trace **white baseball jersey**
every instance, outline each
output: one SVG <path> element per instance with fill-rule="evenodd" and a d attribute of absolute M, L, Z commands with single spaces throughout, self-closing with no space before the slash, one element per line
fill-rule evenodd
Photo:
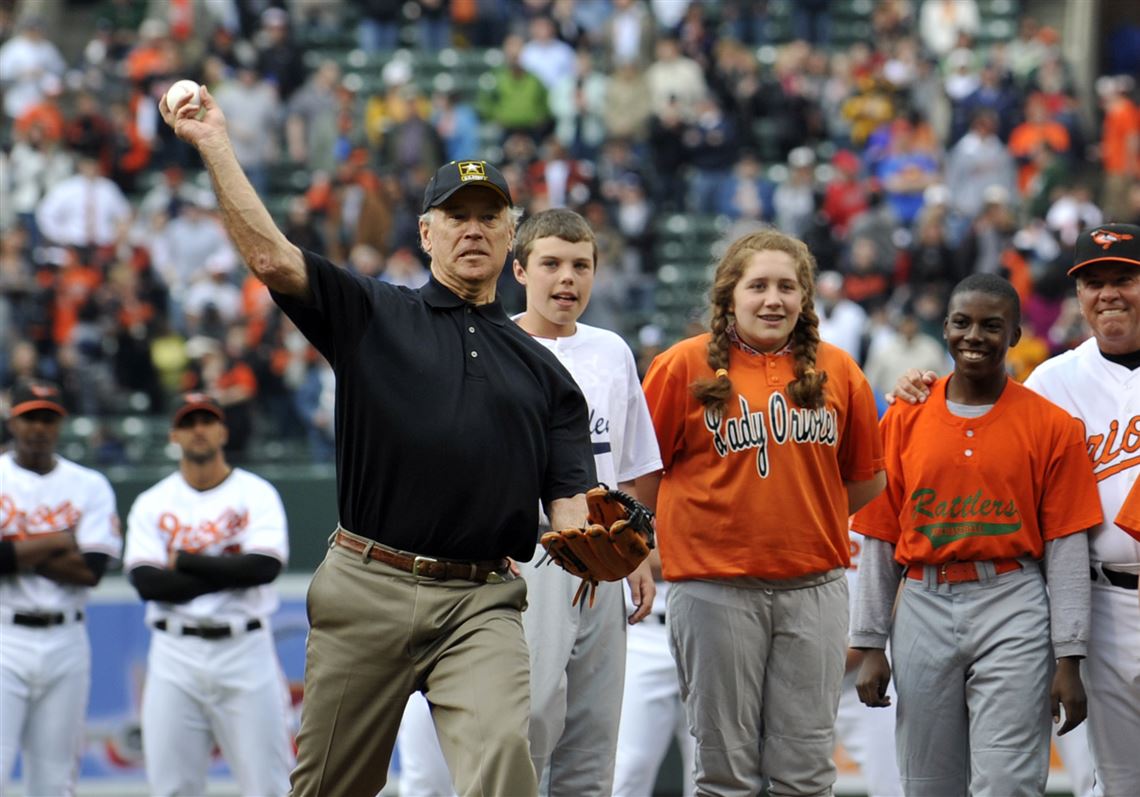
<path fill-rule="evenodd" d="M 638 376 L 632 352 L 621 337 L 610 331 L 578 322 L 574 335 L 556 338 L 534 338 L 557 356 L 562 365 L 568 369 L 585 396 L 589 409 L 590 430 L 598 479 L 613 488 L 623 481 L 629 481 L 662 468 L 656 437 Z"/>
<path fill-rule="evenodd" d="M 124 568 L 127 572 L 143 564 L 165 569 L 171 549 L 210 555 L 229 553 L 256 553 L 273 557 L 286 564 L 288 556 L 287 524 L 280 496 L 269 481 L 236 467 L 223 482 L 210 490 L 199 491 L 190 486 L 178 470 L 138 496 L 128 515 Z M 224 590 L 199 596 L 181 605 L 148 601 L 146 619 L 151 624 L 161 618 L 191 623 L 206 620 L 214 624 L 268 616 L 275 611 L 279 603 L 276 591 L 271 584 L 251 588 Z"/>
<path fill-rule="evenodd" d="M 1132 370 L 1107 360 L 1100 354 L 1095 339 L 1091 338 L 1074 349 L 1056 356 L 1037 367 L 1026 381 L 1026 386 L 1058 405 L 1083 422 L 1088 450 L 1097 479 L 1104 517 L 1102 524 L 1090 531 L 1090 558 L 1122 571 L 1140 573 L 1140 540 L 1134 539 L 1113 523 L 1140 471 L 1140 369 Z"/>
<path fill-rule="evenodd" d="M 17 466 L 13 453 L 0 454 L 0 537 L 15 541 L 35 535 L 74 529 L 80 552 L 103 553 L 117 559 L 123 549 L 114 495 L 110 483 L 102 474 L 57 456 L 55 467 L 44 475 Z M 13 611 L 46 612 L 77 610 L 85 605 L 89 587 L 61 584 L 36 574 L 17 574 L 0 577 L 0 605 Z"/>

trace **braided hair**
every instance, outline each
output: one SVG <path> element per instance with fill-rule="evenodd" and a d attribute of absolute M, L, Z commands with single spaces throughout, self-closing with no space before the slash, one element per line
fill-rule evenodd
<path fill-rule="evenodd" d="M 804 408 L 818 408 L 824 405 L 824 387 L 828 375 L 815 369 L 819 340 L 819 320 L 814 308 L 815 261 L 804 242 L 774 230 L 766 229 L 745 235 L 732 243 L 725 252 L 717 266 L 710 292 L 710 338 L 707 349 L 707 361 L 714 375 L 697 379 L 690 386 L 691 394 L 707 408 L 722 413 L 732 390 L 732 383 L 728 373 L 729 353 L 732 342 L 728 331 L 735 321 L 733 310 L 733 293 L 754 253 L 769 250 L 787 253 L 794 261 L 797 279 L 803 294 L 801 313 L 791 333 L 789 342 L 794 359 L 794 380 L 787 386 L 787 393 L 794 403 Z"/>

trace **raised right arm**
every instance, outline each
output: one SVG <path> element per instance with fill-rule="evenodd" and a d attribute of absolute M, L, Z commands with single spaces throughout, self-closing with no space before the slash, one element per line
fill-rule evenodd
<path fill-rule="evenodd" d="M 201 120 L 196 118 L 197 110 L 188 107 L 189 95 L 172 113 L 166 106 L 165 96 L 159 100 L 159 108 L 164 121 L 171 126 L 179 137 L 197 149 L 211 177 L 224 225 L 237 250 L 256 277 L 274 291 L 290 296 L 305 297 L 309 296 L 309 285 L 303 256 L 300 249 L 291 243 L 278 228 L 238 163 L 229 138 L 223 113 L 204 85 L 200 91 L 204 114 Z"/>

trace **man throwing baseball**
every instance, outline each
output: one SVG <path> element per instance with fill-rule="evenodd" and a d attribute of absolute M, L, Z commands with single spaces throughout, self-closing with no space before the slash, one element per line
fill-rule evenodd
<path fill-rule="evenodd" d="M 326 559 L 313 578 L 308 595 L 310 621 L 303 707 L 293 795 L 373 795 L 383 787 L 403 708 L 410 694 L 420 690 L 429 700 L 443 751 L 460 795 L 533 795 L 538 789 L 528 745 L 528 653 L 521 620 L 527 585 L 509 568 L 508 557 L 524 561 L 533 557 L 540 499 L 554 528 L 583 527 L 587 518 L 586 490 L 596 482 L 585 399 L 564 366 L 506 317 L 495 288 L 513 242 L 517 222 L 509 188 L 498 168 L 478 159 L 441 166 L 426 188 L 419 225 L 422 249 L 431 257 L 431 281 L 412 291 L 365 278 L 293 245 L 281 234 L 234 159 L 223 115 L 206 89 L 202 89 L 202 120 L 183 104 L 173 114 L 160 103 L 163 119 L 200 152 L 212 178 L 226 228 L 251 271 L 271 289 L 274 299 L 335 369 L 339 520 Z"/>

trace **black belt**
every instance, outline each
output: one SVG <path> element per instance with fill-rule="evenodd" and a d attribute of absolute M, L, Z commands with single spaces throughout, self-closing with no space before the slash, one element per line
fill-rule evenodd
<path fill-rule="evenodd" d="M 1117 587 L 1132 590 L 1137 590 L 1140 582 L 1140 578 L 1137 574 L 1127 573 L 1109 569 L 1101 564 L 1099 571 L 1110 584 Z M 1093 565 L 1090 569 L 1090 576 L 1093 581 L 1098 581 L 1098 568 Z"/>
<path fill-rule="evenodd" d="M 229 626 L 189 626 L 183 625 L 171 630 L 166 620 L 160 619 L 155 622 L 153 627 L 157 630 L 175 633 L 185 636 L 192 636 L 211 640 L 224 639 L 233 636 L 233 629 Z M 252 619 L 246 623 L 245 628 L 247 632 L 262 628 L 262 622 L 258 619 Z"/>
<path fill-rule="evenodd" d="M 12 620 L 13 624 L 31 627 L 48 627 L 61 625 L 67 622 L 84 620 L 84 613 L 81 609 L 67 612 L 50 612 L 44 613 L 22 612 L 17 611 L 13 613 Z"/>

